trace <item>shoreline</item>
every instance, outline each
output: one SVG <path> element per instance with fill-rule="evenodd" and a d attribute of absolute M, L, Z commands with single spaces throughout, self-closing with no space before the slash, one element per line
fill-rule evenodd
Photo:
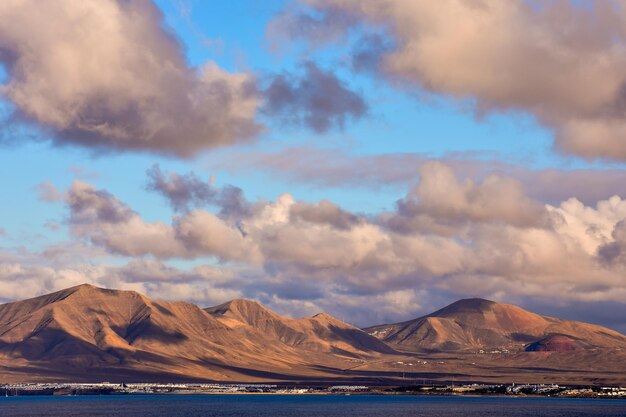
<path fill-rule="evenodd" d="M 570 400 L 577 399 L 581 400 L 614 401 L 626 401 L 626 397 L 586 396 L 552 396 L 530 395 L 479 395 L 475 394 L 467 395 L 445 394 L 406 394 L 374 393 L 355 394 L 323 393 L 290 394 L 288 393 L 221 393 L 199 392 L 189 393 L 173 392 L 171 393 L 122 393 L 100 394 L 37 394 L 0 397 L 0 404 L 5 400 L 21 398 L 45 398 L 104 397 L 138 397 L 161 396 L 263 396 L 315 397 L 343 397 L 347 396 L 354 397 L 418 397 L 441 398 L 473 398 L 477 399 L 481 398 L 492 399 L 538 399 L 561 400 Z"/>

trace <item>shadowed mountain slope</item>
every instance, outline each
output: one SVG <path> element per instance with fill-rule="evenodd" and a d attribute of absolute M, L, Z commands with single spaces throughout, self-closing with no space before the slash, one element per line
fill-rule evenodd
<path fill-rule="evenodd" d="M 463 299 L 426 316 L 400 323 L 375 326 L 365 329 L 371 335 L 376 337 L 397 349 L 405 351 L 477 351 L 483 349 L 504 349 L 517 351 L 523 349 L 529 344 L 554 335 L 561 335 L 576 341 L 569 350 L 588 348 L 626 348 L 626 336 L 612 330 L 600 326 L 579 322 L 563 320 L 539 315 L 513 305 L 498 303 L 482 299 Z M 546 348 L 560 344 L 556 342 L 546 344 Z M 565 339 L 561 339 L 561 344 L 565 347 Z"/>

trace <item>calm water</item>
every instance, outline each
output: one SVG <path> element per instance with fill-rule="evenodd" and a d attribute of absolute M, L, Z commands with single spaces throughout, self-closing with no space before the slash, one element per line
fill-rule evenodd
<path fill-rule="evenodd" d="M 593 416 L 601 417 L 626 416 L 626 400 L 557 399 L 541 398 L 436 397 L 390 396 L 343 396 L 247 395 L 151 395 L 147 396 L 12 397 L 0 399 L 0 416 L 20 417 L 24 416 L 77 417 L 99 416 L 186 417 L 222 416 L 237 417 L 305 417 L 312 416 L 327 417 L 344 416 L 367 417 L 400 417 L 409 416 L 448 417 L 459 416 L 476 417 L 535 416 L 568 417 Z"/>

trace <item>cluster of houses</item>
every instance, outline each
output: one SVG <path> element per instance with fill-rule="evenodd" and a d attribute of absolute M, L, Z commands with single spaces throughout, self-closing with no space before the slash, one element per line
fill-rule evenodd
<path fill-rule="evenodd" d="M 362 393 L 399 394 L 454 395 L 492 395 L 496 394 L 503 395 L 524 396 L 529 395 L 563 397 L 626 398 L 626 387 L 576 387 L 553 384 L 490 384 L 418 385 L 395 387 L 378 387 L 362 385 L 305 386 L 288 386 L 273 384 L 257 384 L 177 383 L 118 383 L 103 382 L 99 383 L 58 383 L 0 384 L 0 395 L 5 397 L 31 395 L 75 395 L 120 394 L 173 394 L 177 393 L 222 394 L 266 393 L 277 394 L 339 394 Z"/>

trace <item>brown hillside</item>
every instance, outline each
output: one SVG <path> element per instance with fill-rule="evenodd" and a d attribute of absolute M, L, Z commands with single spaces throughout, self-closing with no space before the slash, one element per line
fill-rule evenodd
<path fill-rule="evenodd" d="M 398 349 L 406 351 L 475 351 L 489 349 L 523 350 L 526 345 L 555 334 L 570 336 L 589 347 L 614 348 L 626 347 L 626 336 L 612 330 L 596 325 L 547 317 L 530 312 L 516 306 L 480 299 L 463 299 L 426 316 L 400 323 L 376 326 L 364 329 L 370 334 Z"/>
<path fill-rule="evenodd" d="M 112 375 L 128 374 L 143 378 L 168 376 L 217 380 L 255 380 L 259 375 L 310 374 L 317 365 L 331 367 L 356 357 L 368 357 L 390 349 L 383 343 L 356 328 L 326 316 L 295 320 L 282 317 L 251 301 L 237 300 L 206 311 L 192 304 L 183 302 L 158 302 L 132 291 L 105 290 L 86 284 L 36 298 L 0 305 L 0 365 L 27 369 L 36 368 L 38 372 L 54 376 L 71 374 L 89 378 L 92 371 Z"/>

